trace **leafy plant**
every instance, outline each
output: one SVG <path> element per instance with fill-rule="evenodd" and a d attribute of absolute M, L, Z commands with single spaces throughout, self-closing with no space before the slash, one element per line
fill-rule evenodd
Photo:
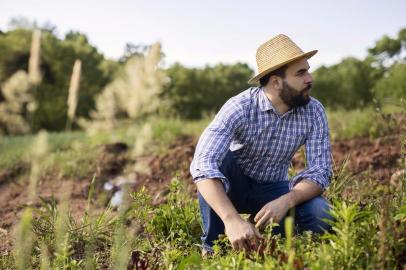
<path fill-rule="evenodd" d="M 150 222 L 147 226 L 147 230 L 155 236 L 160 241 L 168 241 L 173 245 L 179 247 L 186 247 L 191 246 L 198 241 L 201 230 L 200 219 L 197 201 L 190 198 L 187 194 L 183 185 L 179 180 L 175 178 L 172 181 L 169 186 L 169 193 L 167 202 L 161 205 L 156 209 Z"/>

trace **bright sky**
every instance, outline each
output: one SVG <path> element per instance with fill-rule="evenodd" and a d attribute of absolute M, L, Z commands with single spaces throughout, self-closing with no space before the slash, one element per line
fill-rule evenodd
<path fill-rule="evenodd" d="M 177 61 L 188 66 L 202 66 L 206 64 L 245 62 L 254 69 L 256 49 L 260 44 L 276 34 L 283 33 L 288 35 L 305 51 L 318 48 L 319 52 L 309 63 L 314 67 L 336 63 L 346 56 L 365 57 L 367 48 L 373 45 L 375 41 L 384 35 L 395 36 L 400 29 L 406 27 L 406 0 L 343 0 L 339 1 L 325 0 L 277 1 L 271 0 L 251 1 L 233 0 L 212 0 L 196 1 L 192 0 L 166 1 L 151 0 L 147 1 L 131 0 L 104 1 L 100 0 L 71 0 L 67 1 L 45 0 L 0 0 L 0 29 L 5 31 L 11 18 L 21 16 L 34 20 L 40 25 L 49 22 L 56 26 L 60 37 L 70 30 L 77 30 L 86 34 L 92 44 L 108 57 L 117 58 L 122 55 L 126 42 L 148 44 L 157 41 L 162 42 L 166 65 Z"/>

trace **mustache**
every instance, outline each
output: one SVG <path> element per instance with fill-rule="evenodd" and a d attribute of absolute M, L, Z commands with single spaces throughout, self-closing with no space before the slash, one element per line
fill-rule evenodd
<path fill-rule="evenodd" d="M 303 93 L 311 90 L 312 86 L 311 84 L 307 86 L 299 92 Z"/>

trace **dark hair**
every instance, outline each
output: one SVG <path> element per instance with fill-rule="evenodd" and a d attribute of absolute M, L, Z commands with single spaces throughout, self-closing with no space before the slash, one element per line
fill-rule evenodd
<path fill-rule="evenodd" d="M 259 79 L 260 85 L 263 87 L 268 83 L 271 76 L 278 76 L 282 78 L 285 78 L 285 74 L 287 67 L 287 65 L 285 65 L 265 75 Z"/>

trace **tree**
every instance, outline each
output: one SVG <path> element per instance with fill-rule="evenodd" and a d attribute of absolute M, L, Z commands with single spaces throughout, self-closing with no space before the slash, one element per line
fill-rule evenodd
<path fill-rule="evenodd" d="M 182 117 L 193 119 L 201 118 L 203 114 L 218 111 L 226 100 L 249 87 L 247 83 L 248 79 L 252 76 L 253 71 L 245 64 L 239 63 L 231 65 L 218 64 L 212 67 L 208 66 L 201 68 L 187 68 L 178 63 L 165 70 L 170 80 L 165 86 L 162 96 L 168 98 L 171 103 L 172 112 Z"/>
<path fill-rule="evenodd" d="M 398 100 L 402 98 L 405 99 L 406 97 L 406 63 L 397 63 L 392 66 L 388 70 L 386 75 L 379 80 L 376 84 L 374 88 L 374 96 L 379 100 L 393 99 L 392 100 L 396 99 Z"/>
<path fill-rule="evenodd" d="M 374 96 L 376 99 L 381 101 L 385 99 L 398 99 L 406 97 L 406 28 L 402 28 L 398 33 L 397 37 L 392 38 L 385 36 L 376 42 L 375 46 L 369 49 L 370 57 L 373 65 L 377 66 L 382 70 L 380 78 L 377 82 L 373 89 Z"/>
<path fill-rule="evenodd" d="M 368 49 L 369 55 L 375 59 L 376 64 L 380 66 L 384 69 L 387 69 L 394 64 L 398 62 L 404 62 L 406 59 L 405 50 L 406 52 L 406 28 L 402 28 L 398 33 L 398 37 L 392 38 L 386 35 L 377 41 L 373 47 Z"/>
<path fill-rule="evenodd" d="M 334 108 L 342 107 L 347 108 L 362 107 L 370 103 L 373 97 L 371 90 L 379 72 L 373 67 L 371 65 L 369 60 L 362 61 L 351 57 L 343 60 L 338 64 L 328 67 L 323 66 L 314 72 L 314 82 L 313 93 L 315 97 L 319 99 L 327 106 Z"/>

